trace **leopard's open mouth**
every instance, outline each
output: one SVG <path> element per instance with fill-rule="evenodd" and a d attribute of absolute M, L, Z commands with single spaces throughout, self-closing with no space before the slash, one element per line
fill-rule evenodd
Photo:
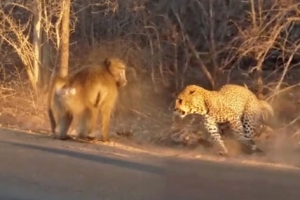
<path fill-rule="evenodd" d="M 184 111 L 177 108 L 175 108 L 173 112 L 173 113 L 175 116 L 179 116 L 180 118 L 184 118 L 185 117 L 187 113 Z"/>

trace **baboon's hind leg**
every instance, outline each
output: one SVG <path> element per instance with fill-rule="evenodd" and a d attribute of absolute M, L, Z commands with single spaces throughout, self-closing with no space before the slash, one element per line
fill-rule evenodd
<path fill-rule="evenodd" d="M 57 139 L 64 140 L 68 139 L 67 133 L 69 129 L 72 122 L 73 118 L 72 114 L 68 112 L 66 112 L 62 114 L 61 115 L 58 122 L 59 123 L 58 125 L 59 131 L 58 129 L 58 134 Z"/>
<path fill-rule="evenodd" d="M 81 118 L 79 122 L 79 126 L 78 137 L 80 138 L 84 138 L 93 139 L 93 137 L 91 135 L 93 132 L 94 131 L 97 118 L 97 109 L 91 107 L 85 109 L 84 113 L 82 113 Z"/>

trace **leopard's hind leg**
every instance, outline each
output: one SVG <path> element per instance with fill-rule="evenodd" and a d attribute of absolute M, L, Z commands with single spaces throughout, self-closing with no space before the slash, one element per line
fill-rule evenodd
<path fill-rule="evenodd" d="M 242 119 L 238 118 L 232 118 L 230 121 L 230 127 L 235 138 L 239 141 L 242 146 L 248 150 L 249 148 L 251 151 L 251 153 L 256 152 L 261 152 L 261 151 L 256 145 L 253 139 L 254 133 L 254 129 L 250 122 L 249 124 L 249 119 L 246 118 L 248 117 L 242 117 Z"/>
<path fill-rule="evenodd" d="M 255 129 L 258 125 L 258 120 L 246 114 L 245 113 L 242 119 L 242 122 L 244 130 L 244 137 L 248 142 L 248 147 L 250 147 L 251 153 L 255 153 L 255 152 L 259 153 L 264 152 L 259 148 L 258 148 L 253 139 L 253 137 L 254 139 Z"/>

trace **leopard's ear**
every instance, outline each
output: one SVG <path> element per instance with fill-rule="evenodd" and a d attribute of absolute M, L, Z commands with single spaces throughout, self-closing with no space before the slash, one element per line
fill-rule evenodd
<path fill-rule="evenodd" d="M 196 91 L 194 90 L 192 90 L 188 93 L 191 94 L 192 94 Z"/>

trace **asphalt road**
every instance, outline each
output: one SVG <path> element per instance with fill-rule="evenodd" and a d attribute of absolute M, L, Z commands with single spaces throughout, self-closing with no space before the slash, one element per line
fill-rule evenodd
<path fill-rule="evenodd" d="M 4 130 L 0 130 L 0 200 L 104 200 L 108 199 L 117 200 L 164 200 L 168 199 L 173 200 L 220 200 L 237 200 L 242 199 L 265 200 L 269 199 L 276 200 L 291 200 L 300 198 L 300 170 L 270 169 L 266 168 L 245 166 L 231 163 L 227 164 L 204 161 L 183 160 L 178 158 L 170 158 L 157 157 L 146 154 L 127 152 L 123 150 L 117 150 L 111 147 L 106 147 L 69 141 L 59 141 L 43 136 L 31 135 Z"/>

